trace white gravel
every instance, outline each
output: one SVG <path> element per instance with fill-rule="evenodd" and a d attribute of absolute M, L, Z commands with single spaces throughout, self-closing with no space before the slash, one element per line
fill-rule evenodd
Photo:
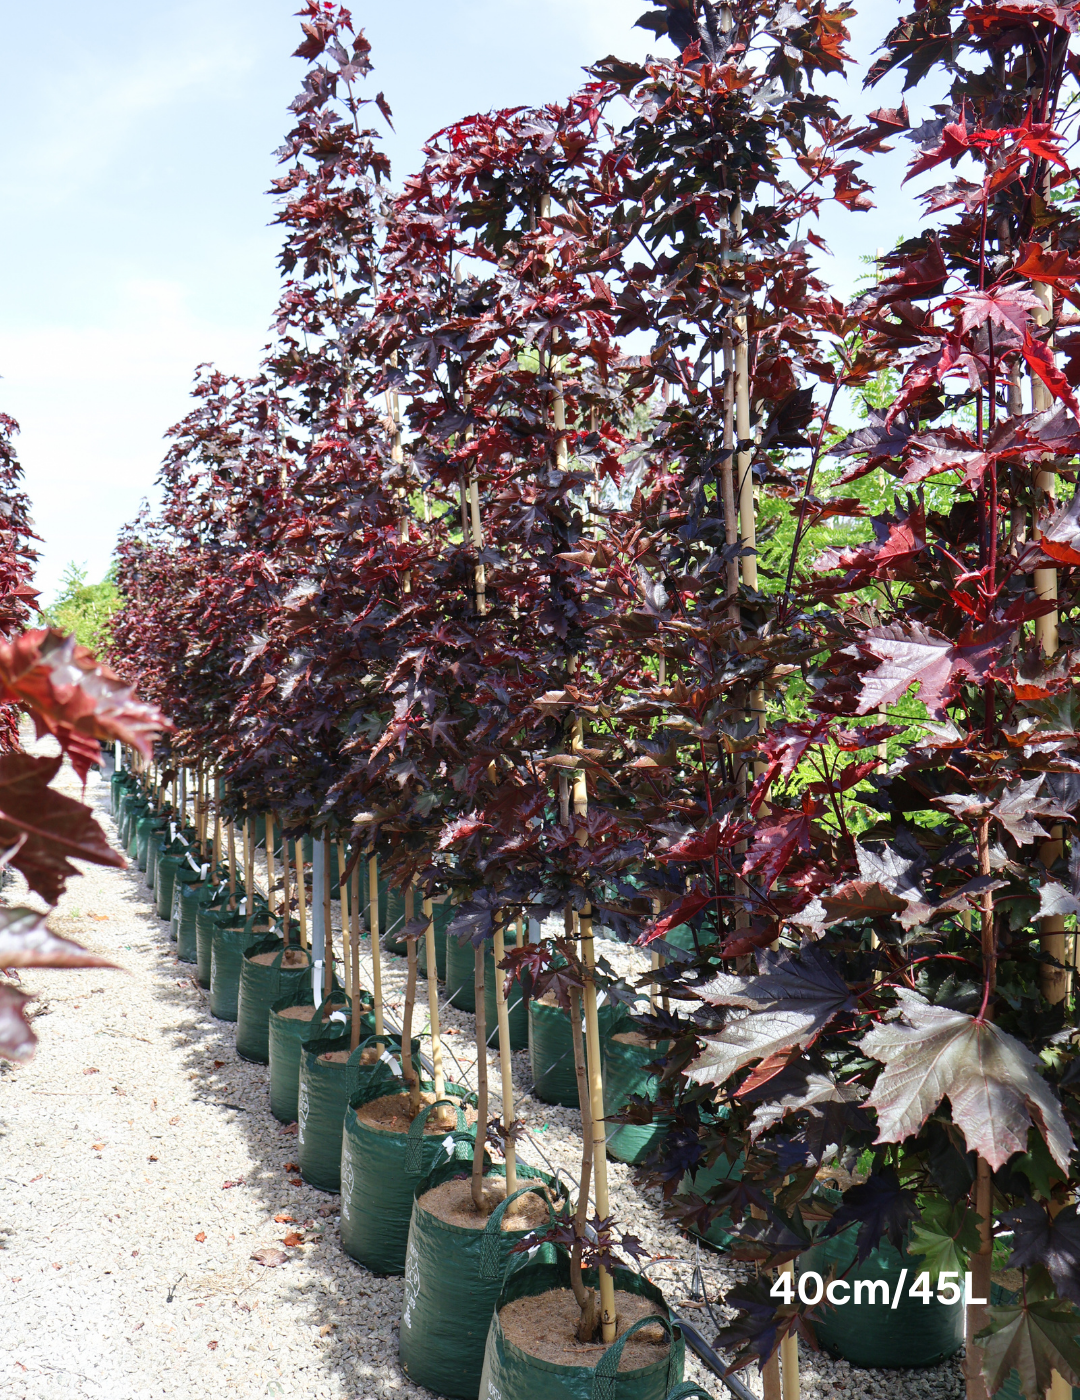
<path fill-rule="evenodd" d="M 310 1400 L 368 1400 L 429 1395 L 404 1378 L 396 1359 L 402 1280 L 376 1278 L 344 1255 L 337 1238 L 337 1197 L 288 1184 L 283 1166 L 296 1157 L 296 1137 L 269 1115 L 267 1069 L 236 1057 L 233 1025 L 215 1020 L 187 965 L 177 963 L 166 925 L 156 918 L 140 873 L 86 867 L 50 920 L 54 928 L 115 959 L 123 971 L 36 971 L 23 981 L 37 995 L 38 1055 L 28 1067 L 0 1064 L 0 1115 L 6 1207 L 0 1229 L 0 1394 L 13 1400 L 120 1400 L 300 1397 Z M 635 1184 L 632 1169 L 612 1160 L 608 1174 L 616 1214 L 662 1261 L 649 1271 L 675 1305 L 690 1298 L 695 1263 L 713 1299 L 739 1272 L 665 1223 L 655 1194 Z M 802 1394 L 808 1400 L 842 1397 L 951 1397 L 963 1394 L 958 1361 L 926 1371 L 867 1372 L 804 1353 Z M 521 1159 L 575 1173 L 579 1156 L 579 1115 L 522 1097 L 516 1107 L 531 1131 Z M 446 1044 L 466 1070 L 474 1059 L 471 1016 L 445 1009 Z M 272 1270 L 250 1262 L 254 1249 L 280 1243 L 290 1229 L 304 1233 L 307 1243 L 287 1250 L 288 1263 Z M 404 962 L 384 957 L 388 1005 L 401 1016 Z M 107 782 L 92 774 L 87 792 L 112 837 Z M 689 1355 L 687 1375 L 721 1397 L 727 1391 Z M 524 1096 L 531 1082 L 526 1052 L 514 1056 L 517 1094 Z M 638 955 L 605 943 L 602 950 L 621 969 Z M 499 1111 L 497 1057 L 490 1056 L 493 1113 Z M 65 766 L 60 786 L 78 796 L 76 776 Z M 703 1308 L 689 1309 L 709 1337 L 714 1330 Z M 19 880 L 4 893 L 15 903 L 26 899 Z M 741 1374 L 755 1393 L 762 1393 L 756 1372 Z M 370 987 L 370 958 L 363 958 L 363 979 Z"/>

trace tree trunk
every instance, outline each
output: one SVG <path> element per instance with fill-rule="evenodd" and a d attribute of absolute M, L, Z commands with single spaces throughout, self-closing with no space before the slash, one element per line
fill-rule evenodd
<path fill-rule="evenodd" d="M 579 1342 L 589 1344 L 595 1340 L 598 1324 L 595 1292 L 585 1286 L 581 1278 L 581 1260 L 587 1222 L 592 1160 L 592 1118 L 588 1078 L 581 1025 L 582 1017 L 581 994 L 578 988 L 570 988 L 570 1016 L 574 1059 L 581 1117 L 582 1151 L 578 1198 L 574 1221 L 575 1239 L 571 1255 L 570 1273 L 572 1286 L 580 1311 L 577 1336 Z"/>
<path fill-rule="evenodd" d="M 487 1048 L 486 1043 L 486 1021 L 484 949 L 482 945 L 474 949 L 475 1033 L 477 1056 L 476 1068 L 477 1080 L 477 1127 L 472 1169 L 471 1186 L 473 1205 L 480 1214 L 488 1214 L 483 1186 L 484 1164 L 484 1151 L 489 1102 Z"/>

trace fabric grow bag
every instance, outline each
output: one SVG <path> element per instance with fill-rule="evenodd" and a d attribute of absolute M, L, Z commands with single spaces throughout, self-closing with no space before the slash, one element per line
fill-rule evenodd
<path fill-rule="evenodd" d="M 265 1064 L 269 1062 L 269 1018 L 271 1006 L 283 998 L 299 994 L 309 1002 L 312 996 L 310 952 L 293 945 L 293 951 L 303 954 L 304 964 L 294 967 L 283 967 L 282 963 L 286 949 L 282 939 L 271 935 L 246 948 L 241 964 L 238 999 L 236 1043 L 237 1053 L 246 1060 Z M 258 963 L 252 959 L 269 952 L 277 954 L 272 963 Z"/>
<path fill-rule="evenodd" d="M 237 1021 L 241 970 L 245 953 L 252 944 L 265 939 L 271 931 L 264 912 L 258 912 L 249 918 L 237 915 L 217 918 L 211 940 L 210 1008 L 212 1015 L 219 1019 L 233 1022 Z"/>
<path fill-rule="evenodd" d="M 436 952 L 437 981 L 446 982 L 446 932 L 454 910 L 448 893 L 433 899 L 433 929 Z M 420 937 L 417 941 L 417 957 L 418 973 L 426 978 L 428 970 L 427 965 L 426 939 Z"/>
<path fill-rule="evenodd" d="M 189 867 L 178 871 L 174 886 L 174 925 L 178 960 L 190 963 L 197 963 L 197 915 L 212 895 L 213 888 L 200 879 L 198 873 Z"/>
<path fill-rule="evenodd" d="M 298 1092 L 298 1161 L 301 1175 L 305 1181 L 323 1191 L 339 1192 L 341 1184 L 342 1145 L 344 1121 L 350 1100 L 373 1085 L 388 1093 L 402 1082 L 384 1059 L 377 1059 L 371 1064 L 360 1063 L 363 1053 L 376 1039 L 371 1035 L 364 1037 L 345 1062 L 326 1063 L 319 1058 L 325 1053 L 349 1050 L 349 1034 L 308 1039 L 301 1047 Z M 383 1039 L 400 1049 L 400 1038 L 384 1033 Z M 413 1041 L 414 1063 L 419 1057 L 419 1039 Z"/>
<path fill-rule="evenodd" d="M 530 1000 L 528 1042 L 535 1095 L 544 1102 L 575 1108 L 579 1106 L 578 1090 L 573 1051 L 573 1040 L 569 1016 L 562 1008 L 536 1000 Z M 625 1011 L 610 1003 L 598 1007 L 598 1019 L 602 1054 L 605 1041 L 625 1019 Z"/>
<path fill-rule="evenodd" d="M 157 816 L 149 811 L 139 818 L 136 824 L 135 850 L 134 854 L 139 870 L 145 873 L 147 868 L 149 840 L 152 831 L 159 820 Z"/>
<path fill-rule="evenodd" d="M 445 983 L 447 1003 L 464 1012 L 475 1013 L 475 977 L 474 948 L 471 940 L 460 941 L 448 933 L 446 937 L 446 966 Z"/>
<path fill-rule="evenodd" d="M 161 852 L 163 835 L 165 834 L 159 825 L 155 825 L 149 832 L 147 843 L 146 870 L 146 884 L 151 893 L 156 891 L 157 870 Z"/>
<path fill-rule="evenodd" d="M 512 1051 L 525 1050 L 529 1045 L 529 1001 L 525 988 L 520 980 L 516 980 L 511 987 L 507 1003 L 510 1045 Z M 484 992 L 487 1045 L 497 1050 L 500 1046 L 496 998 L 496 978 L 505 978 L 505 973 L 496 969 L 493 949 L 488 948 L 485 955 L 485 987 Z"/>
<path fill-rule="evenodd" d="M 137 798 L 129 807 L 127 817 L 124 838 L 125 851 L 130 860 L 137 860 L 137 830 L 138 822 L 144 819 L 149 809 L 149 803 L 143 798 Z"/>
<path fill-rule="evenodd" d="M 530 1231 L 502 1231 L 501 1220 L 508 1203 L 536 1186 L 555 1184 L 548 1175 L 519 1163 L 518 1180 L 527 1184 L 493 1210 L 483 1229 L 471 1229 L 446 1223 L 418 1204 L 425 1191 L 469 1169 L 469 1163 L 456 1161 L 439 1168 L 415 1188 L 408 1239 L 403 1306 L 399 1335 L 399 1358 L 411 1381 L 455 1400 L 477 1400 L 488 1330 L 512 1247 Z M 502 1165 L 486 1169 L 485 1176 L 506 1176 Z M 527 1400 L 525 1395 L 513 1395 L 513 1400 Z"/>
<path fill-rule="evenodd" d="M 819 1306 L 821 1321 L 814 1324 L 821 1347 L 834 1356 L 842 1357 L 857 1367 L 882 1369 L 903 1369 L 934 1365 L 954 1355 L 964 1342 L 964 1299 L 951 1306 L 937 1300 L 936 1295 L 929 1304 L 909 1296 L 907 1283 L 896 1307 L 879 1302 L 880 1294 L 864 1291 L 860 1305 Z M 884 1282 L 892 1299 L 902 1270 L 907 1269 L 907 1280 L 914 1280 L 924 1263 L 885 1241 L 860 1264 L 856 1262 L 858 1224 L 829 1239 L 820 1242 L 801 1256 L 797 1265 L 800 1275 L 812 1270 L 827 1278 L 832 1267 L 850 1283 L 853 1300 L 859 1281 Z"/>
<path fill-rule="evenodd" d="M 407 956 L 407 943 L 402 934 L 405 923 L 405 911 L 404 892 L 395 888 L 386 888 L 384 905 L 382 889 L 380 887 L 380 926 L 383 936 L 383 946 L 386 951 L 397 956 Z M 422 909 L 418 897 L 413 907 L 418 910 Z"/>
<path fill-rule="evenodd" d="M 421 1110 L 407 1134 L 377 1129 L 357 1119 L 356 1110 L 375 1099 L 395 1091 L 396 1087 L 374 1082 L 351 1098 L 345 1115 L 341 1149 L 341 1199 L 340 1232 L 344 1251 L 375 1274 L 398 1275 L 404 1273 L 414 1188 L 418 1179 L 427 1177 L 447 1154 L 447 1137 L 454 1141 L 476 1130 L 466 1128 L 463 1112 L 458 1104 L 456 1135 L 426 1134 L 423 1129 L 435 1104 Z M 476 1103 L 468 1088 L 446 1084 L 447 1099 Z M 421 1091 L 430 1092 L 434 1085 L 421 1079 Z M 399 1092 L 405 1089 L 403 1081 L 396 1081 Z"/>
<path fill-rule="evenodd" d="M 662 1042 L 657 1045 L 637 1046 L 621 1042 L 613 1038 L 617 1031 L 602 1043 L 605 1111 L 611 1116 L 622 1112 L 632 1095 L 639 1095 L 655 1101 L 658 1084 L 656 1073 L 646 1068 L 666 1052 L 670 1042 Z M 661 1119 L 648 1124 L 609 1125 L 607 1132 L 607 1151 L 610 1156 L 631 1164 L 639 1164 L 656 1148 L 666 1132 L 666 1120 Z"/>
<path fill-rule="evenodd" d="M 155 883 L 155 910 L 159 918 L 170 921 L 176 873 L 184 856 L 165 852 L 160 855 L 157 865 Z"/>
<path fill-rule="evenodd" d="M 589 1366 L 573 1366 L 546 1362 L 524 1351 L 506 1337 L 499 1317 L 500 1309 L 519 1298 L 570 1287 L 570 1262 L 565 1252 L 545 1244 L 531 1262 L 511 1270 L 499 1294 L 489 1328 L 479 1394 L 483 1396 L 526 1397 L 530 1400 L 617 1400 L 663 1400 L 682 1379 L 685 1359 L 685 1342 L 678 1324 L 671 1322 L 662 1293 L 652 1282 L 629 1270 L 615 1269 L 612 1276 L 616 1290 L 643 1296 L 664 1307 L 662 1315 L 645 1318 L 631 1326 Z M 659 1324 L 671 1337 L 667 1355 L 646 1366 L 624 1371 L 617 1370 L 625 1342 L 644 1327 Z M 585 1271 L 585 1285 L 598 1289 L 598 1278 L 595 1269 Z"/>
<path fill-rule="evenodd" d="M 301 989 L 272 1003 L 268 1020 L 268 1047 L 270 1074 L 270 1105 L 273 1116 L 286 1123 L 297 1121 L 300 1062 L 302 1046 L 307 1039 L 331 1034 L 326 1022 L 337 1011 L 346 1019 L 332 1023 L 345 1029 L 351 1024 L 344 991 L 336 985 L 329 997 L 322 1002 L 311 1019 L 301 1020 L 283 1015 L 289 1008 L 310 1003 L 310 995 L 305 995 Z"/>

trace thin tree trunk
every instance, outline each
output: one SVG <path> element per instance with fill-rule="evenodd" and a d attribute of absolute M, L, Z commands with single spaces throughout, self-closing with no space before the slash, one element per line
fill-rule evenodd
<path fill-rule="evenodd" d="M 334 948 L 331 918 L 331 858 L 334 846 L 328 836 L 322 842 L 323 868 L 324 969 L 324 995 L 328 997 L 333 989 L 334 965 Z"/>
<path fill-rule="evenodd" d="M 425 934 L 429 1012 L 433 1070 L 433 1089 L 436 1100 L 445 1099 L 445 1082 L 442 1056 L 436 954 L 432 900 L 426 896 L 423 901 L 423 915 L 426 923 Z M 432 1118 L 441 1127 L 452 1128 L 456 1116 L 451 1108 L 445 1106 L 434 1111 Z M 477 1133 L 482 1137 L 487 1128 L 479 1128 Z"/>
<path fill-rule="evenodd" d="M 267 891 L 268 909 L 271 920 L 276 915 L 276 907 L 274 843 L 274 826 L 273 815 L 269 812 L 265 815 L 264 822 L 266 837 Z"/>
<path fill-rule="evenodd" d="M 361 1034 L 360 1024 L 362 1012 L 360 977 L 359 971 L 360 913 L 360 876 L 359 859 L 352 867 L 349 883 L 349 954 L 351 964 L 351 978 L 352 1012 L 350 1049 L 355 1050 L 359 1045 Z"/>
<path fill-rule="evenodd" d="M 290 862 L 287 847 L 287 841 L 283 832 L 282 887 L 282 934 L 285 947 L 289 948 L 291 933 L 291 895 Z"/>
<path fill-rule="evenodd" d="M 384 1011 L 383 1007 L 379 908 L 378 859 L 372 844 L 368 854 L 368 918 L 373 976 L 373 1008 L 376 1034 L 384 1048 Z"/>
<path fill-rule="evenodd" d="M 593 1343 L 597 1330 L 596 1293 L 586 1287 L 581 1277 L 581 1258 L 587 1223 L 592 1161 L 592 1116 L 589 1086 L 582 1032 L 582 1010 L 580 989 L 570 988 L 570 1015 L 574 1060 L 581 1118 L 582 1150 L 578 1197 L 574 1223 L 575 1239 L 571 1255 L 571 1283 L 580 1311 L 577 1338 L 581 1343 Z"/>
<path fill-rule="evenodd" d="M 406 941 L 407 947 L 408 969 L 403 1018 L 402 1047 L 402 1064 L 403 1076 L 409 1095 L 409 1119 L 415 1118 L 421 1107 L 421 1094 L 420 1079 L 413 1063 L 411 1043 L 413 1036 L 413 1024 L 418 972 L 417 955 L 417 939 L 408 935 Z"/>
<path fill-rule="evenodd" d="M 301 948 L 306 950 L 308 946 L 306 910 L 306 884 L 303 851 L 303 837 L 298 837 L 294 843 L 294 855 L 297 884 L 298 916 L 299 935 Z"/>
<path fill-rule="evenodd" d="M 495 984 L 494 988 L 499 1036 L 499 1049 L 502 1095 L 502 1112 L 507 1196 L 512 1195 L 517 1190 L 516 1146 L 511 1135 L 515 1118 L 509 1015 L 504 988 L 504 975 L 499 969 L 506 953 L 502 918 L 497 916 L 494 927 L 493 954 Z"/>
<path fill-rule="evenodd" d="M 485 978 L 484 949 L 482 945 L 474 949 L 475 1037 L 477 1056 L 476 1068 L 477 1080 L 477 1126 L 471 1178 L 471 1190 L 474 1208 L 481 1214 L 488 1214 L 483 1186 L 484 1164 L 484 1150 L 489 1103 L 488 1070 L 486 1038 Z"/>

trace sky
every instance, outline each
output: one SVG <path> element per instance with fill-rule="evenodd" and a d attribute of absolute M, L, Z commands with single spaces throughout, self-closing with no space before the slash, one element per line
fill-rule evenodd
<path fill-rule="evenodd" d="M 294 0 L 56 0 L 42 9 L 0 0 L 0 176 L 8 213 L 0 225 L 0 409 L 20 421 L 19 451 L 41 543 L 37 585 L 49 601 L 69 561 L 85 567 L 92 581 L 104 576 L 119 528 L 153 492 L 167 429 L 185 415 L 195 366 L 207 361 L 242 375 L 255 372 L 277 295 L 279 235 L 267 191 L 305 65 L 290 56 L 300 40 Z M 582 81 L 581 67 L 611 52 L 633 60 L 670 47 L 634 25 L 646 0 L 414 0 L 409 6 L 351 6 L 373 45 L 372 95 L 381 88 L 393 109 L 396 133 L 385 133 L 396 180 L 416 168 L 426 136 L 464 115 L 497 107 L 560 99 Z M 899 186 L 912 147 L 902 140 L 895 154 L 875 160 L 878 209 L 854 216 L 837 209 L 824 216 L 822 230 L 834 251 L 826 275 L 847 292 L 862 269 L 858 259 L 916 226 L 917 205 Z M 870 0 L 852 24 L 851 49 L 862 68 L 901 11 L 895 0 Z M 895 81 L 864 95 L 858 71 L 843 96 L 849 111 L 897 104 Z"/>

